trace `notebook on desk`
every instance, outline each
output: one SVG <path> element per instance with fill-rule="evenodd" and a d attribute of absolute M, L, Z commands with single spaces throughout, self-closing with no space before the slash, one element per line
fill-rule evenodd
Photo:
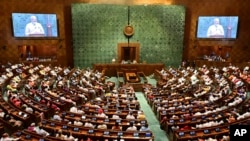
<path fill-rule="evenodd" d="M 177 134 L 181 137 L 182 137 L 186 134 L 184 132 L 180 132 Z"/>
<path fill-rule="evenodd" d="M 220 132 L 220 128 L 216 128 L 215 130 L 216 132 Z"/>
<path fill-rule="evenodd" d="M 47 123 L 44 119 L 42 122 L 43 126 L 44 125 Z"/>
<path fill-rule="evenodd" d="M 134 132 L 136 133 L 133 133 L 134 138 L 135 137 L 139 137 L 139 133 L 138 132 Z"/>
<path fill-rule="evenodd" d="M 63 129 L 67 129 L 67 125 L 63 125 L 62 128 Z"/>
<path fill-rule="evenodd" d="M 119 123 L 121 122 L 121 119 L 117 119 L 116 122 Z"/>
<path fill-rule="evenodd" d="M 194 131 L 190 131 L 190 135 L 193 136 L 197 135 L 196 134 L 196 132 Z"/>
<path fill-rule="evenodd" d="M 19 136 L 17 137 L 21 136 L 21 134 L 23 133 L 19 132 L 14 133 L 17 135 L 15 136 Z"/>
<path fill-rule="evenodd" d="M 105 118 L 104 121 L 105 122 L 109 122 L 109 118 Z"/>
<path fill-rule="evenodd" d="M 207 129 L 205 129 L 204 132 L 204 134 L 209 134 L 211 132 Z"/>
<path fill-rule="evenodd" d="M 105 131 L 104 130 L 103 135 L 109 135 L 111 133 L 109 131 Z"/>
<path fill-rule="evenodd" d="M 123 136 L 123 132 L 119 131 L 117 134 L 117 136 Z"/>
<path fill-rule="evenodd" d="M 150 132 L 146 132 L 145 135 L 145 137 L 151 137 L 152 136 Z"/>
<path fill-rule="evenodd" d="M 171 119 L 170 118 L 169 123 L 174 123 L 174 121 L 175 120 Z"/>
<path fill-rule="evenodd" d="M 90 134 L 94 134 L 94 130 L 93 129 L 89 129 L 88 132 Z"/>
<path fill-rule="evenodd" d="M 27 135 L 26 134 L 25 139 L 31 139 L 31 135 Z"/>
<path fill-rule="evenodd" d="M 50 123 L 50 126 L 54 127 L 55 125 L 55 123 Z"/>
<path fill-rule="evenodd" d="M 92 121 L 96 121 L 97 119 L 98 118 L 94 117 L 93 116 Z"/>
<path fill-rule="evenodd" d="M 72 131 L 79 132 L 79 128 L 78 127 L 74 127 L 73 129 L 74 130 Z"/>

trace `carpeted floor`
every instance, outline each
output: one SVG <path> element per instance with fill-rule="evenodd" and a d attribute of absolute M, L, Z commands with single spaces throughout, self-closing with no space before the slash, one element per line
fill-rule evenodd
<path fill-rule="evenodd" d="M 148 104 L 142 92 L 136 92 L 136 96 L 137 96 L 139 103 L 140 101 L 141 110 L 143 110 L 146 116 L 147 122 L 148 120 L 149 127 L 153 133 L 154 135 L 154 141 L 169 141 L 169 140 L 165 132 L 166 131 L 161 130 L 160 127 L 159 122 L 151 108 Z M 147 77 L 148 81 L 148 83 L 153 84 L 151 85 L 156 85 L 156 80 L 150 77 Z M 118 86 L 118 82 L 116 77 L 112 77 L 107 80 L 110 81 L 115 82 L 116 86 Z"/>

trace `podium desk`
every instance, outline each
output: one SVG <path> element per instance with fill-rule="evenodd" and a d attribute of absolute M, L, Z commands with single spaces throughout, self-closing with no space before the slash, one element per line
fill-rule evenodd
<path fill-rule="evenodd" d="M 120 71 L 124 69 L 132 69 L 137 71 L 138 72 L 142 72 L 147 76 L 153 74 L 155 70 L 156 69 L 160 70 L 166 66 L 162 63 L 152 63 L 148 64 L 146 63 L 130 64 L 111 63 L 109 64 L 93 64 L 93 68 L 94 70 L 98 70 L 100 72 L 105 69 L 105 75 L 110 77 L 113 76 L 117 76 L 117 71 Z"/>

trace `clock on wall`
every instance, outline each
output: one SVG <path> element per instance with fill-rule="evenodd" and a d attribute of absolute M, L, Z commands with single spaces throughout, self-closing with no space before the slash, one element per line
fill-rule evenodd
<path fill-rule="evenodd" d="M 124 32 L 125 36 L 130 37 L 134 34 L 134 29 L 131 25 L 127 25 L 126 27 L 125 25 Z"/>

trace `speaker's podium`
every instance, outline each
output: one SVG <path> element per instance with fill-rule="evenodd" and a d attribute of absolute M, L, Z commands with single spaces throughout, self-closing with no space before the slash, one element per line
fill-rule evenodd
<path fill-rule="evenodd" d="M 210 35 L 209 38 L 224 38 L 224 35 Z"/>
<path fill-rule="evenodd" d="M 46 35 L 44 34 L 29 34 L 29 37 L 44 37 Z"/>

